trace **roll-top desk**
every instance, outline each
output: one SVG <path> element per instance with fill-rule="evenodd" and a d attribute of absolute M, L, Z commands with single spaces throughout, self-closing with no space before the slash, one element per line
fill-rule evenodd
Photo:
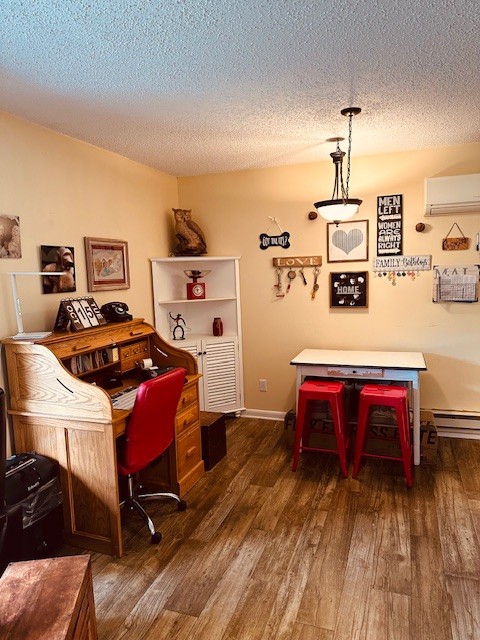
<path fill-rule="evenodd" d="M 122 556 L 121 519 L 116 457 L 116 438 L 124 432 L 129 411 L 114 409 L 109 395 L 134 382 L 139 383 L 139 363 L 145 358 L 151 358 L 158 367 L 181 366 L 187 370 L 187 378 L 177 411 L 175 441 L 159 464 L 142 477 L 144 484 L 158 490 L 170 491 L 184 495 L 204 473 L 199 420 L 197 363 L 190 354 L 165 342 L 151 325 L 139 318 L 126 322 L 105 325 L 80 332 L 58 332 L 41 341 L 29 342 L 6 339 L 2 341 L 5 350 L 10 398 L 9 412 L 13 423 L 15 450 L 19 452 L 34 451 L 59 461 L 64 504 L 64 535 L 66 544 L 117 556 Z"/>

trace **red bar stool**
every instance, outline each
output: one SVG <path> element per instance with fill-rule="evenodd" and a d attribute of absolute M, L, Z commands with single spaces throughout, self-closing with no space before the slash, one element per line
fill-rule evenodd
<path fill-rule="evenodd" d="M 344 476 L 348 477 L 347 459 L 346 455 L 348 444 L 347 430 L 344 415 L 343 401 L 344 389 L 344 383 L 335 381 L 307 380 L 299 387 L 298 412 L 295 431 L 292 471 L 296 471 L 300 452 L 305 451 L 317 451 L 337 453 L 340 459 L 341 470 Z M 311 424 L 312 408 L 311 401 L 327 401 L 330 405 L 337 447 L 337 449 L 328 449 L 308 446 L 310 434 L 315 432 Z"/>
<path fill-rule="evenodd" d="M 403 461 L 404 471 L 408 488 L 412 488 L 413 483 L 411 461 L 412 449 L 411 445 L 408 408 L 407 389 L 399 386 L 375 385 L 365 385 L 359 395 L 359 406 L 353 470 L 352 477 L 356 478 L 359 472 L 361 457 L 370 457 Z M 387 406 L 395 408 L 402 456 L 398 457 L 369 453 L 364 452 L 370 410 L 372 406 Z"/>

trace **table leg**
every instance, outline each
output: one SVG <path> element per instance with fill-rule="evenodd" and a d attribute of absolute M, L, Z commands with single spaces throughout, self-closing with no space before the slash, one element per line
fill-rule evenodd
<path fill-rule="evenodd" d="M 296 415 L 298 415 L 298 395 L 299 389 L 302 383 L 302 367 L 298 366 L 296 366 L 296 388 L 295 397 Z"/>
<path fill-rule="evenodd" d="M 412 391 L 413 413 L 413 442 L 414 464 L 418 466 L 420 463 L 420 404 L 419 381 L 418 374 L 412 381 Z"/>

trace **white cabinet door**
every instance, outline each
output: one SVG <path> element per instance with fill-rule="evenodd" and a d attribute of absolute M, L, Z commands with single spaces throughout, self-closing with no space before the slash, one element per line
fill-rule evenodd
<path fill-rule="evenodd" d="M 182 344 L 181 348 L 187 351 L 197 358 L 199 371 L 202 375 L 199 386 L 200 396 L 200 409 L 206 411 L 231 412 L 243 409 L 242 405 L 241 380 L 239 357 L 238 340 L 234 337 L 224 337 L 226 338 L 205 339 Z"/>
<path fill-rule="evenodd" d="M 241 408 L 238 348 L 238 342 L 236 338 L 226 338 L 219 340 L 202 340 L 202 351 L 204 378 L 204 398 L 206 410 L 224 412 L 235 411 Z"/>

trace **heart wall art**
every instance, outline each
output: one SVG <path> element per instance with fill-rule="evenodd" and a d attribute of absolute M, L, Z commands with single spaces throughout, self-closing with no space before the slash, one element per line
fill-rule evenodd
<path fill-rule="evenodd" d="M 327 262 L 343 262 L 364 261 L 368 260 L 368 220 L 359 220 L 359 221 L 339 223 L 327 223 Z"/>

